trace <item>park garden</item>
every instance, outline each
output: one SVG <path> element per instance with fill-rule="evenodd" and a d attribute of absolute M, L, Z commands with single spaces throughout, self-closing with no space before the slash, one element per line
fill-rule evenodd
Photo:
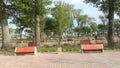
<path fill-rule="evenodd" d="M 34 41 L 34 46 L 36 46 L 38 52 L 57 52 L 57 51 L 59 47 L 62 48 L 62 52 L 80 52 L 81 48 L 80 40 L 90 40 L 90 43 L 93 44 L 100 43 L 104 45 L 104 49 L 107 50 L 113 50 L 120 49 L 120 1 L 118 0 L 84 0 L 84 3 L 88 4 L 97 8 L 103 13 L 102 15 L 98 16 L 101 21 L 102 22 L 96 22 L 95 18 L 91 17 L 88 15 L 83 13 L 83 12 L 80 6 L 79 9 L 75 9 L 73 5 L 60 0 L 56 1 L 50 0 L 0 0 L 0 20 L 1 26 L 0 31 L 1 35 L 0 44 L 1 42 L 0 54 L 14 54 L 15 47 L 23 47 L 28 46 L 28 43 L 32 41 Z M 13 29 L 14 28 L 9 28 L 8 23 L 9 21 L 9 24 L 15 24 L 17 28 Z M 24 29 L 25 29 L 27 28 L 30 30 L 26 30 L 24 34 L 23 33 Z M 115 18 L 116 15 L 119 18 Z M 9 19 L 10 21 L 7 20 Z M 75 23 L 76 20 L 76 25 Z"/>

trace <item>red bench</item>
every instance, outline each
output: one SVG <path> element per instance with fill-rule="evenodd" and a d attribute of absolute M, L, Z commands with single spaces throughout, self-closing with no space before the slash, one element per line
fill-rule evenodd
<path fill-rule="evenodd" d="M 44 41 L 44 39 L 41 38 L 40 41 L 42 44 Z"/>
<path fill-rule="evenodd" d="M 80 40 L 80 44 L 90 44 L 90 40 Z"/>
<path fill-rule="evenodd" d="M 35 42 L 31 41 L 33 42 L 29 42 L 28 45 L 30 47 L 31 47 L 35 46 Z"/>
<path fill-rule="evenodd" d="M 103 44 L 82 44 L 81 46 L 81 50 L 82 52 L 87 51 L 99 51 L 103 52 Z"/>
<path fill-rule="evenodd" d="M 20 54 L 24 55 L 22 54 L 34 54 L 34 56 L 37 52 L 37 48 L 35 47 L 16 47 L 15 50 L 16 55 Z"/>

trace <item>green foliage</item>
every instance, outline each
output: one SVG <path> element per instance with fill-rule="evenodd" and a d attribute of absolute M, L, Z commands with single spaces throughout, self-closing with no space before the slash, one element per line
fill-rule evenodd
<path fill-rule="evenodd" d="M 48 18 L 50 17 L 46 18 L 45 27 L 44 25 L 44 30 L 47 35 L 50 35 L 51 31 L 52 32 L 56 33 L 57 32 L 56 29 L 58 26 L 58 22 L 57 24 L 54 18 Z"/>
<path fill-rule="evenodd" d="M 80 9 L 74 9 L 73 12 L 74 19 L 76 19 L 78 24 L 79 27 L 79 23 L 81 20 L 81 14 L 82 10 Z"/>
<path fill-rule="evenodd" d="M 118 0 L 86 0 L 83 2 L 87 3 L 91 3 L 90 4 L 98 8 L 102 11 L 104 12 L 108 12 L 109 8 L 108 6 L 111 5 L 108 3 L 113 2 L 115 10 L 116 12 L 120 7 L 120 1 Z"/>
<path fill-rule="evenodd" d="M 72 5 L 65 3 L 61 1 L 57 1 L 55 4 L 55 6 L 52 10 L 52 14 L 56 21 L 56 22 L 58 25 L 56 29 L 57 33 L 59 37 L 59 39 L 58 44 L 61 45 L 60 42 L 61 41 L 63 32 L 64 32 L 73 24 L 72 20 L 73 21 L 72 13 L 73 7 Z"/>
<path fill-rule="evenodd" d="M 63 45 L 62 46 L 62 51 L 65 52 L 69 52 L 72 51 L 70 52 L 80 51 L 80 46 L 79 45 L 75 45 L 65 44 Z"/>
<path fill-rule="evenodd" d="M 41 25 L 40 26 L 42 29 L 43 32 L 44 24 L 44 18 L 46 17 L 44 17 L 47 12 L 48 14 L 48 10 L 51 8 L 47 7 L 47 6 L 51 4 L 51 1 L 49 0 L 35 0 L 37 1 L 37 5 L 35 5 L 35 1 L 33 0 L 21 0 L 23 1 L 19 0 L 14 0 L 13 4 L 14 2 L 16 12 L 13 17 L 14 17 L 13 22 L 12 23 L 16 24 L 18 28 L 22 30 L 26 27 L 32 28 L 32 29 L 34 33 L 35 28 L 34 30 L 35 26 L 35 22 L 34 18 L 35 20 L 35 15 L 36 11 L 35 10 L 35 6 L 37 6 L 36 10 L 37 8 L 37 13 L 39 14 L 40 18 Z"/>
<path fill-rule="evenodd" d="M 89 26 L 84 26 L 83 29 L 84 35 L 86 33 L 90 33 L 91 29 Z"/>
<path fill-rule="evenodd" d="M 44 45 L 46 46 L 41 46 L 40 49 L 39 53 L 40 52 L 57 52 L 57 47 L 58 49 L 57 45 L 52 46 Z"/>
<path fill-rule="evenodd" d="M 93 19 L 87 15 L 81 15 L 80 18 L 80 22 L 79 20 L 80 26 L 79 27 L 80 31 L 78 32 L 82 32 L 80 33 L 84 32 L 84 28 L 88 23 L 91 27 L 91 24 L 93 27 L 92 21 Z M 91 29 L 92 29 L 93 28 L 91 28 Z"/>
<path fill-rule="evenodd" d="M 115 29 L 119 29 L 120 27 L 120 19 L 115 19 L 114 22 L 114 27 Z"/>
<path fill-rule="evenodd" d="M 56 29 L 58 33 L 58 34 L 62 34 L 67 28 L 68 27 L 71 25 L 72 25 L 72 20 L 73 18 L 71 12 L 72 14 L 72 9 L 73 9 L 72 5 L 65 3 L 61 1 L 59 1 L 55 3 L 55 8 L 53 8 L 52 14 L 58 24 L 58 28 L 56 28 Z"/>
<path fill-rule="evenodd" d="M 14 55 L 14 53 L 15 47 L 13 46 L 9 46 L 7 50 L 8 51 L 5 51 L 1 49 L 0 50 L 0 54 L 5 55 Z"/>
<path fill-rule="evenodd" d="M 117 32 L 118 37 L 119 35 L 120 30 L 119 32 L 120 26 L 120 19 L 115 19 L 114 22 L 114 27 L 115 31 L 113 32 Z"/>
<path fill-rule="evenodd" d="M 75 32 L 78 32 L 78 37 L 81 31 L 81 33 L 87 32 L 83 30 L 85 30 L 85 25 L 90 23 L 91 21 L 92 23 L 92 18 L 87 15 L 81 15 L 81 9 L 74 9 L 73 11 L 73 15 L 75 19 L 76 19 L 78 24 L 77 28 L 75 28 Z"/>
<path fill-rule="evenodd" d="M 103 30 L 107 30 L 105 25 L 101 24 L 98 24 L 98 28 L 96 29 L 98 29 L 98 33 L 101 34 L 102 33 L 103 35 Z"/>
<path fill-rule="evenodd" d="M 111 48 L 112 47 L 114 46 L 114 41 L 113 36 L 114 28 L 113 30 L 114 22 L 114 16 L 115 12 L 118 12 L 120 8 L 120 0 L 85 0 L 86 3 L 89 3 L 93 5 L 98 8 L 105 13 L 108 13 L 107 17 L 108 19 L 108 40 L 107 38 L 108 44 Z"/>
<path fill-rule="evenodd" d="M 92 31 L 96 32 L 97 31 L 97 27 L 98 27 L 96 23 L 95 22 L 91 22 L 93 23 L 90 23 L 90 28 L 91 26 Z"/>
<path fill-rule="evenodd" d="M 99 8 L 101 12 L 102 11 L 105 13 L 109 13 L 110 12 L 109 9 L 112 8 L 114 8 L 112 10 L 116 12 L 118 15 L 119 17 L 120 11 L 119 13 L 120 9 L 120 0 L 86 0 L 83 2 L 88 3 L 89 3 L 89 4 L 94 6 L 95 7 Z M 109 16 L 108 15 L 108 17 L 109 17 Z"/>
<path fill-rule="evenodd" d="M 104 46 L 104 50 L 120 50 L 120 45 L 115 45 L 115 46 L 111 48 L 112 47 L 106 46 Z"/>

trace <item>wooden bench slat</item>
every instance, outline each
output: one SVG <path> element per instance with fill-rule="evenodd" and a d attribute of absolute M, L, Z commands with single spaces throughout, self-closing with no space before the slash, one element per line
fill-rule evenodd
<path fill-rule="evenodd" d="M 80 40 L 80 44 L 90 44 L 90 40 Z"/>
<path fill-rule="evenodd" d="M 17 47 L 16 52 L 34 52 L 34 47 Z"/>
<path fill-rule="evenodd" d="M 97 51 L 98 50 L 103 51 L 103 44 L 85 44 L 81 45 L 81 50 L 84 51 L 95 51 L 93 50 Z"/>
<path fill-rule="evenodd" d="M 96 49 L 102 49 L 104 47 L 100 44 L 91 44 L 93 45 L 88 44 L 87 45 L 83 45 L 83 49 L 85 50 Z"/>
<path fill-rule="evenodd" d="M 35 42 L 30 42 L 29 41 L 28 46 L 35 46 Z"/>
<path fill-rule="evenodd" d="M 16 47 L 15 49 L 15 53 L 17 54 L 21 53 L 20 54 L 30 53 L 32 53 L 36 54 L 37 50 L 36 51 L 36 47 Z"/>

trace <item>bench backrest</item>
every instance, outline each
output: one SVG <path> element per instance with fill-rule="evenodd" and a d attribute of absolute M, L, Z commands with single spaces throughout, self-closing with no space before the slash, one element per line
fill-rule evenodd
<path fill-rule="evenodd" d="M 80 40 L 80 44 L 90 44 L 90 40 Z"/>
<path fill-rule="evenodd" d="M 44 39 L 40 39 L 40 42 L 43 43 L 44 41 Z"/>
<path fill-rule="evenodd" d="M 30 46 L 35 46 L 35 42 L 30 42 L 29 41 L 28 46 L 32 47 Z"/>

